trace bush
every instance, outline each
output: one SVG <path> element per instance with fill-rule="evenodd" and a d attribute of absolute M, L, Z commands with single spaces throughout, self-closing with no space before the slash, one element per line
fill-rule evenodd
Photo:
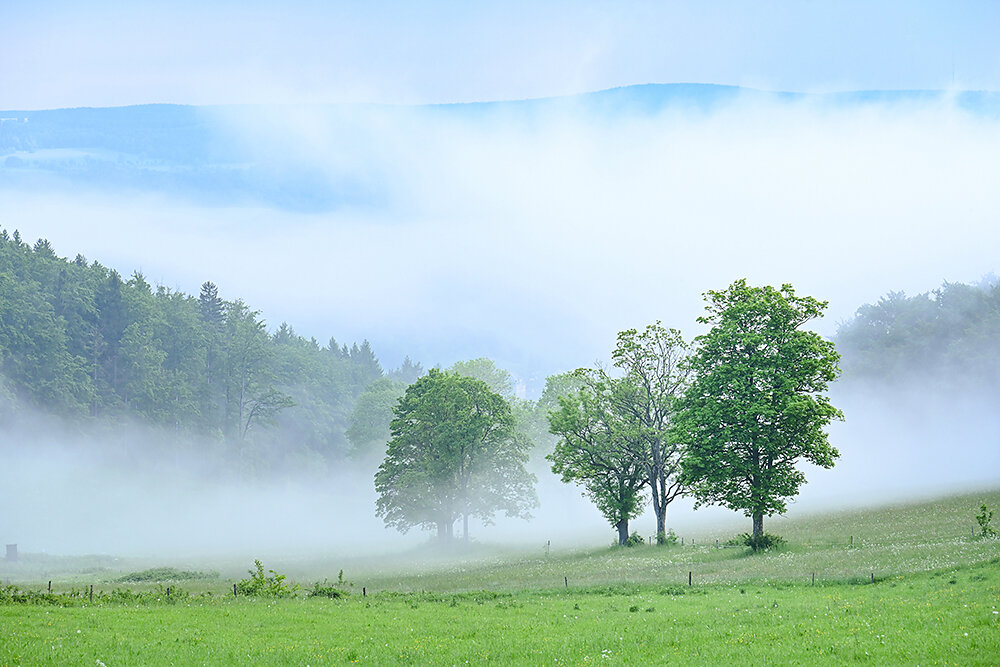
<path fill-rule="evenodd" d="M 760 537 L 756 539 L 749 533 L 745 533 L 725 541 L 723 546 L 747 546 L 754 552 L 758 552 L 781 548 L 786 544 L 785 540 L 781 537 L 777 535 L 767 533 L 763 533 Z"/>
<path fill-rule="evenodd" d="M 273 570 L 268 570 L 270 576 L 265 575 L 262 564 L 259 560 L 255 560 L 255 569 L 248 570 L 250 578 L 241 580 L 237 584 L 237 591 L 240 595 L 256 597 L 285 597 L 293 595 L 299 590 L 298 584 L 291 586 L 284 583 L 286 576 L 277 573 Z"/>
<path fill-rule="evenodd" d="M 657 544 L 663 546 L 671 546 L 676 545 L 680 540 L 672 528 L 667 533 L 659 532 L 657 534 Z"/>
<path fill-rule="evenodd" d="M 640 546 L 645 544 L 645 539 L 641 535 L 634 531 L 628 538 L 625 543 L 625 547 L 631 547 Z"/>
<path fill-rule="evenodd" d="M 309 597 L 324 597 L 332 599 L 337 599 L 349 595 L 348 591 L 341 588 L 336 585 L 332 584 L 325 578 L 322 582 L 315 582 L 312 590 L 308 594 Z"/>
<path fill-rule="evenodd" d="M 985 539 L 998 537 L 998 532 L 990 525 L 994 512 L 988 508 L 984 502 L 980 507 L 980 512 L 975 518 L 980 528 L 980 532 L 979 537 Z"/>
<path fill-rule="evenodd" d="M 755 538 L 747 533 L 745 542 L 746 546 L 750 547 L 752 551 L 757 552 L 766 551 L 779 548 L 785 546 L 785 540 L 781 537 L 777 535 L 766 533 L 762 533 L 759 537 Z"/>

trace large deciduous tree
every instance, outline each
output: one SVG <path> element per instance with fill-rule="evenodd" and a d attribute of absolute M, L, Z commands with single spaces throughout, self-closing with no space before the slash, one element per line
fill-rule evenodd
<path fill-rule="evenodd" d="M 672 431 L 677 404 L 685 388 L 689 373 L 686 361 L 688 347 L 678 330 L 665 328 L 658 322 L 640 331 L 632 329 L 619 333 L 616 348 L 612 355 L 614 363 L 624 374 L 615 384 L 614 408 L 620 414 L 623 429 L 622 436 L 644 471 L 657 526 L 657 541 L 662 544 L 666 537 L 666 516 L 668 506 L 684 489 L 680 478 L 682 447 Z"/>
<path fill-rule="evenodd" d="M 695 340 L 699 346 L 691 361 L 694 378 L 683 399 L 676 432 L 686 445 L 682 476 L 700 503 L 723 505 L 752 517 L 752 545 L 760 544 L 764 517 L 786 511 L 786 500 L 797 494 L 806 477 L 796 464 L 803 460 L 825 468 L 832 467 L 839 452 L 829 444 L 825 426 L 842 415 L 823 393 L 839 373 L 837 353 L 833 344 L 815 333 L 800 329 L 806 322 L 820 316 L 828 303 L 797 295 L 788 283 L 779 289 L 749 286 L 741 279 L 722 291 L 705 293 L 708 314 L 698 319 L 713 328 Z"/>
<path fill-rule="evenodd" d="M 528 510 L 537 504 L 534 488 L 535 477 L 525 470 L 530 443 L 516 432 L 508 403 L 480 380 L 433 369 L 408 388 L 394 411 L 386 457 L 375 476 L 375 487 L 378 494 L 377 513 L 387 524 L 405 532 L 411 527 L 436 528 L 442 542 L 452 539 L 454 522 L 463 519 L 464 538 L 468 539 L 468 520 L 474 516 L 488 524 L 499 510 L 509 516 L 527 517 Z"/>
<path fill-rule="evenodd" d="M 617 529 L 619 545 L 625 545 L 629 534 L 629 520 L 641 513 L 643 496 L 642 489 L 646 482 L 645 469 L 624 438 L 625 429 L 616 406 L 615 394 L 617 381 L 600 375 L 593 371 L 582 369 L 576 373 L 583 385 L 579 390 L 558 398 L 559 409 L 549 413 L 551 432 L 560 438 L 549 458 L 553 472 L 561 476 L 563 482 L 579 484 L 609 522 Z"/>

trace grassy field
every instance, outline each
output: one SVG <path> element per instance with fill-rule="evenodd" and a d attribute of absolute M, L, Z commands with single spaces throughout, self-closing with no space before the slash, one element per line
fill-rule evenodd
<path fill-rule="evenodd" d="M 577 552 L 435 555 L 416 567 L 396 559 L 350 564 L 344 598 L 234 598 L 226 569 L 125 573 L 126 560 L 28 558 L 0 569 L 6 583 L 19 568 L 22 590 L 39 589 L 55 568 L 70 575 L 53 583 L 56 593 L 76 587 L 77 596 L 33 596 L 32 602 L 0 604 L 0 664 L 299 664 L 363 663 L 367 664 L 560 663 L 804 664 L 862 662 L 873 664 L 1000 664 L 1000 542 L 970 539 L 971 517 L 979 502 L 1000 505 L 1000 491 L 909 505 L 800 518 L 771 524 L 791 543 L 783 552 L 749 556 L 741 549 L 717 549 L 710 534 L 675 548 L 591 549 Z M 304 561 L 287 563 L 290 576 L 306 584 L 326 576 L 336 580 L 338 563 Z M 85 581 L 97 580 L 92 604 Z M 115 588 L 146 593 L 108 595 Z"/>

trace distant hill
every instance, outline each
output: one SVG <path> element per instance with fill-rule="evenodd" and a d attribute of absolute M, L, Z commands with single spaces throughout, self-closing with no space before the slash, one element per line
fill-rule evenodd
<path fill-rule="evenodd" d="M 335 146 L 344 145 L 346 154 L 378 151 L 379 128 L 366 125 L 373 118 L 404 133 L 418 119 L 488 121 L 500 116 L 507 122 L 529 122 L 546 113 L 570 112 L 600 121 L 663 113 L 706 114 L 742 102 L 785 104 L 803 102 L 843 108 L 950 102 L 970 114 L 1000 119 L 1000 94 L 991 92 L 893 91 L 861 91 L 820 95 L 762 91 L 731 86 L 703 84 L 644 84 L 563 97 L 527 100 L 418 106 L 342 105 L 303 107 L 262 106 L 204 107 L 163 104 L 122 107 L 0 111 L 0 187 L 33 188 L 52 184 L 172 193 L 211 205 L 259 204 L 287 210 L 326 211 L 353 205 L 377 205 L 383 197 L 378 173 L 364 177 L 343 169 L 332 176 L 323 167 L 286 155 L 279 141 L 254 141 L 254 137 L 277 131 L 279 138 L 288 110 L 306 110 L 313 121 L 318 119 Z"/>

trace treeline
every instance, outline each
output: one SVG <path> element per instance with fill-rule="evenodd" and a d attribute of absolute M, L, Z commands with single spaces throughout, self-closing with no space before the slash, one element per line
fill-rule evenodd
<path fill-rule="evenodd" d="M 78 255 L 71 261 L 58 257 L 48 241 L 40 240 L 31 245 L 5 230 L 0 231 L 0 413 L 9 421 L 29 406 L 77 424 L 133 420 L 216 443 L 228 458 L 237 458 L 246 468 L 271 469 L 292 462 L 343 459 L 350 448 L 346 435 L 357 398 L 374 382 L 383 379 L 406 385 L 416 380 L 424 370 L 407 359 L 400 368 L 385 373 L 368 341 L 348 346 L 332 338 L 324 345 L 296 334 L 286 323 L 269 333 L 260 313 L 239 299 L 223 300 L 213 282 L 204 283 L 197 297 L 160 286 L 153 288 L 138 271 L 125 280 L 114 270 Z"/>
<path fill-rule="evenodd" d="M 887 383 L 899 383 L 923 379 L 945 384 L 949 388 L 1000 389 L 1000 285 L 994 280 L 985 280 L 978 285 L 945 282 L 938 290 L 909 297 L 901 292 L 891 292 L 876 303 L 863 305 L 852 319 L 839 327 L 835 342 L 842 355 L 845 380 Z"/>

